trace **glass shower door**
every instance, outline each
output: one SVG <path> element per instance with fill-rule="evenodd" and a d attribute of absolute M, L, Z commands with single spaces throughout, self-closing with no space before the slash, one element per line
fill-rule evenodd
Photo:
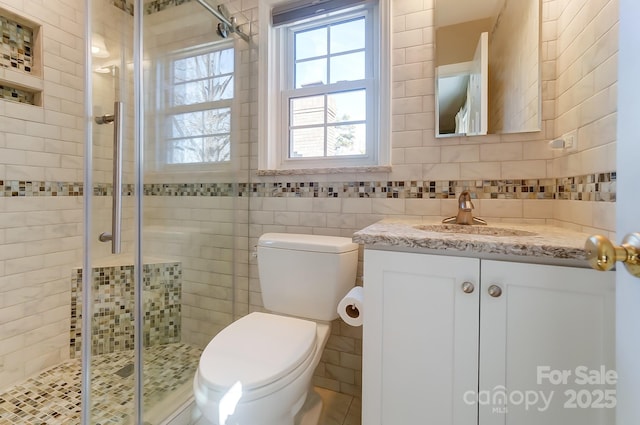
<path fill-rule="evenodd" d="M 85 263 L 82 272 L 81 284 L 74 290 L 77 314 L 73 352 L 78 356 L 83 354 L 83 384 L 91 390 L 83 392 L 84 402 L 83 423 L 134 424 L 136 416 L 135 365 L 135 279 L 134 178 L 135 164 L 134 143 L 133 48 L 134 22 L 132 4 L 126 1 L 100 0 L 86 0 L 88 15 L 87 36 L 91 41 L 86 73 L 87 79 L 86 87 L 88 140 L 85 149 Z"/>
<path fill-rule="evenodd" d="M 143 11 L 144 61 L 144 214 L 143 245 L 148 260 L 149 283 L 145 282 L 145 317 L 152 318 L 145 325 L 144 348 L 144 420 L 154 424 L 162 418 L 181 413 L 191 417 L 193 393 L 193 379 L 202 350 L 216 334 L 248 311 L 248 201 L 243 183 L 248 182 L 248 162 L 243 162 L 243 153 L 248 156 L 249 116 L 243 105 L 243 96 L 248 96 L 248 61 L 251 45 L 241 38 L 219 29 L 220 21 L 197 1 L 152 3 Z M 248 21 L 236 2 L 209 0 L 208 5 L 227 17 L 233 16 L 237 24 L 248 30 Z"/>
<path fill-rule="evenodd" d="M 162 424 L 175 415 L 191 416 L 193 407 L 192 382 L 203 347 L 221 330 L 248 311 L 248 162 L 249 152 L 248 77 L 251 46 L 247 41 L 217 30 L 219 21 L 196 2 L 146 2 L 130 0 L 86 0 L 92 51 L 87 78 L 88 124 L 85 182 L 86 206 L 85 266 L 75 289 L 77 317 L 74 350 L 87 359 L 83 376 L 84 400 L 83 424 Z M 247 22 L 240 11 L 233 10 L 237 22 Z M 214 5 L 222 14 L 230 14 L 226 7 Z M 143 42 L 144 50 L 135 48 L 138 40 Z"/>

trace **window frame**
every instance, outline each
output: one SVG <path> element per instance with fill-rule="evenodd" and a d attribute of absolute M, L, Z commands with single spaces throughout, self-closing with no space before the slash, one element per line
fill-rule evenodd
<path fill-rule="evenodd" d="M 157 108 L 159 118 L 156 121 L 156 144 L 155 154 L 156 170 L 162 172 L 200 171 L 219 172 L 229 172 L 237 167 L 236 140 L 236 127 L 235 106 L 237 95 L 237 52 L 233 40 L 224 40 L 173 51 L 168 54 L 158 61 L 157 66 L 158 79 L 165 82 L 164 88 L 158 89 Z M 172 163 L 168 162 L 169 145 L 173 139 L 169 136 L 171 132 L 171 117 L 185 113 L 200 112 L 229 108 L 230 120 L 229 138 L 230 142 L 229 161 L 181 163 Z M 172 65 L 178 60 L 226 50 L 233 50 L 234 63 L 233 74 L 233 97 L 215 101 L 209 101 L 188 105 L 172 106 L 173 87 L 175 86 Z"/>
<path fill-rule="evenodd" d="M 331 161 L 337 167 L 343 163 L 362 162 L 373 165 L 375 158 L 374 128 L 371 117 L 376 115 L 376 105 L 373 99 L 377 98 L 375 83 L 377 72 L 373 65 L 375 54 L 373 46 L 373 20 L 371 8 L 361 8 L 357 10 L 287 26 L 281 30 L 284 37 L 283 43 L 286 47 L 287 86 L 281 89 L 281 110 L 280 137 L 282 144 L 280 151 L 280 162 L 285 168 L 316 167 Z M 366 90 L 366 109 L 367 117 L 365 121 L 366 137 L 366 153 L 362 155 L 350 155 L 291 158 L 292 141 L 290 134 L 290 123 L 292 112 L 290 107 L 292 99 L 314 96 L 324 96 L 326 101 L 327 96 L 362 89 Z M 344 81 L 308 87 L 295 88 L 295 37 L 297 33 L 319 28 L 327 28 L 334 24 L 360 19 L 365 18 L 365 58 L 364 62 L 365 74 L 364 79 L 349 81 Z M 324 147 L 326 151 L 328 141 L 326 132 L 329 126 L 325 116 L 324 131 Z M 327 52 L 327 62 L 330 62 L 330 52 Z"/>
<path fill-rule="evenodd" d="M 310 170 L 338 168 L 357 168 L 366 167 L 367 171 L 374 171 L 378 166 L 388 171 L 390 161 L 390 0 L 378 0 L 348 9 L 328 13 L 323 16 L 275 28 L 271 25 L 261 26 L 260 39 L 260 52 L 267 52 L 261 56 L 259 66 L 260 79 L 259 109 L 258 172 L 301 170 Z M 319 86 L 296 89 L 294 97 L 290 91 L 294 83 L 294 58 L 293 31 L 321 26 L 325 23 L 347 20 L 361 15 L 368 15 L 366 30 L 370 39 L 370 44 L 365 51 L 365 62 L 369 72 L 362 81 L 366 82 L 367 98 L 366 142 L 367 155 L 296 158 L 289 158 L 289 112 L 288 99 L 319 93 Z M 323 85 L 334 89 L 322 93 L 336 93 L 363 86 L 354 86 L 351 81 Z M 271 7 L 276 1 L 269 0 L 265 6 L 260 8 L 260 22 L 271 22 Z M 286 52 L 290 60 L 288 61 L 281 52 Z"/>

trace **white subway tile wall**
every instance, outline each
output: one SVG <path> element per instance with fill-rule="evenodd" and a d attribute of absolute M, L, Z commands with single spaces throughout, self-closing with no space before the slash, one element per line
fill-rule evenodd
<path fill-rule="evenodd" d="M 0 390 L 69 358 L 68 336 L 70 323 L 70 282 L 72 268 L 80 264 L 82 240 L 82 200 L 75 191 L 75 196 L 0 197 Z M 82 182 L 84 41 L 83 0 L 53 0 L 45 2 L 34 0 L 0 0 L 0 7 L 42 25 L 44 58 L 34 58 L 43 62 L 43 106 L 39 107 L 0 100 L 0 178 L 3 182 L 3 191 L 8 181 L 42 182 L 51 195 L 51 182 L 63 182 L 60 195 L 69 195 L 69 182 Z M 16 192 L 20 192 L 20 185 L 15 185 Z M 54 191 L 59 187 L 53 183 Z"/>

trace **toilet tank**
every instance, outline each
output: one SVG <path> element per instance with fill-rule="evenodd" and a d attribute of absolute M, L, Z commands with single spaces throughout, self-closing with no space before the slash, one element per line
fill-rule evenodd
<path fill-rule="evenodd" d="M 337 304 L 355 284 L 358 259 L 358 244 L 352 243 L 350 238 L 317 235 L 266 233 L 260 237 L 258 244 L 258 269 L 264 307 L 273 312 L 316 320 L 329 321 L 337 319 Z"/>

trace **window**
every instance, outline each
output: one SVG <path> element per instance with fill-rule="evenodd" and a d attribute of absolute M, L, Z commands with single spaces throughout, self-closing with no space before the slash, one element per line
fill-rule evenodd
<path fill-rule="evenodd" d="M 180 164 L 196 164 L 229 163 L 231 159 L 231 134 L 232 102 L 234 95 L 234 49 L 228 46 L 215 45 L 185 52 L 170 58 L 166 64 L 166 79 L 169 83 L 165 97 L 165 127 L 163 132 L 166 149 L 162 150 L 166 156 L 162 162 L 173 165 Z"/>
<path fill-rule="evenodd" d="M 359 0 L 341 1 L 330 0 L 322 3 L 324 9 L 332 3 L 341 3 L 339 9 L 316 16 L 312 2 L 298 2 L 290 6 L 279 6 L 271 10 L 267 21 L 276 23 L 266 35 L 268 40 L 268 60 L 262 63 L 263 72 L 260 123 L 259 168 L 263 170 L 302 168 L 321 168 L 388 165 L 389 88 L 388 71 L 388 37 L 383 41 L 380 19 L 380 6 L 375 2 Z M 280 18 L 287 13 L 293 16 L 282 22 Z"/>
<path fill-rule="evenodd" d="M 283 92 L 283 103 L 286 111 L 283 125 L 288 133 L 288 159 L 303 158 L 367 155 L 367 115 L 371 115 L 372 105 L 366 99 L 373 97 L 372 72 L 367 60 L 371 42 L 366 30 L 366 16 L 358 16 L 304 28 L 290 28 L 293 50 L 290 54 L 290 70 L 289 89 Z"/>

